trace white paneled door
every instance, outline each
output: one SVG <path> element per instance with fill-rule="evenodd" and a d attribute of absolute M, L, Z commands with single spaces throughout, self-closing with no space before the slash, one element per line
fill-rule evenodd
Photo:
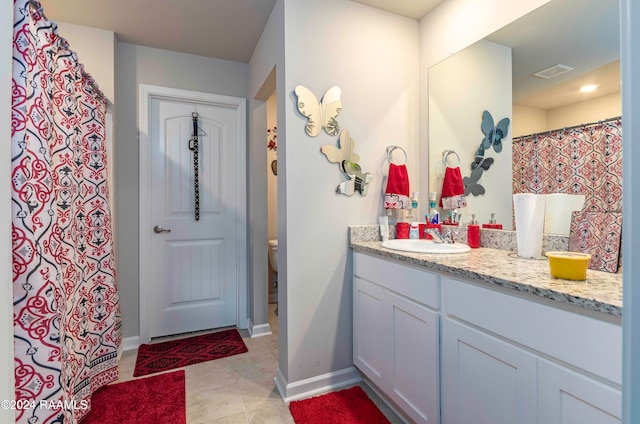
<path fill-rule="evenodd" d="M 150 276 L 147 289 L 149 316 L 149 338 L 213 328 L 237 325 L 238 289 L 238 218 L 238 191 L 237 164 L 239 160 L 237 148 L 239 109 L 222 104 L 204 103 L 159 97 L 150 99 L 148 107 L 149 118 L 150 188 L 149 204 Z M 194 153 L 189 147 L 193 132 L 192 112 L 198 113 L 198 149 L 199 221 L 195 214 L 195 182 Z"/>

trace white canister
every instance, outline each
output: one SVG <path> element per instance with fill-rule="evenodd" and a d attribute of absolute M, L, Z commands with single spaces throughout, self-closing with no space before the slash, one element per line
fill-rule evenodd
<path fill-rule="evenodd" d="M 513 194 L 518 255 L 527 258 L 540 258 L 542 254 L 543 231 L 545 214 L 546 195 L 530 193 Z"/>

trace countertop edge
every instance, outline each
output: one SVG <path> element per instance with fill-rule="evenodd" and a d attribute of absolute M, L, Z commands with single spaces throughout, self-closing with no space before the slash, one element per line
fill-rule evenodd
<path fill-rule="evenodd" d="M 372 254 L 386 258 L 393 259 L 409 264 L 417 265 L 428 270 L 447 273 L 456 276 L 465 277 L 475 282 L 494 285 L 506 289 L 529 294 L 551 301 L 569 305 L 618 318 L 622 318 L 622 307 L 599 300 L 587 297 L 574 295 L 563 291 L 547 288 L 537 287 L 528 283 L 520 282 L 482 273 L 469 269 L 462 268 L 440 263 L 437 258 L 427 260 L 416 255 L 406 252 L 394 251 L 380 247 L 367 246 L 362 242 L 351 242 L 350 246 L 353 251 Z"/>

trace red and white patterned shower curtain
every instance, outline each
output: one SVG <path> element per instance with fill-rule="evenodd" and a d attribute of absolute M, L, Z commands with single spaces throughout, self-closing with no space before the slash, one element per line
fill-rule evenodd
<path fill-rule="evenodd" d="M 620 211 L 622 207 L 622 129 L 621 118 L 612 121 L 565 129 L 561 129 L 519 138 L 513 140 L 513 193 L 523 193 L 527 192 L 544 194 L 555 193 L 580 194 L 585 195 L 585 211 Z"/>
<path fill-rule="evenodd" d="M 13 92 L 12 97 L 12 218 L 16 404 L 17 423 L 61 423 L 76 423 L 89 412 L 91 393 L 118 378 L 117 353 L 120 342 L 120 316 L 112 244 L 111 217 L 108 199 L 105 135 L 106 100 L 80 64 L 64 39 L 58 36 L 56 25 L 46 19 L 38 2 L 25 0 L 14 0 Z"/>

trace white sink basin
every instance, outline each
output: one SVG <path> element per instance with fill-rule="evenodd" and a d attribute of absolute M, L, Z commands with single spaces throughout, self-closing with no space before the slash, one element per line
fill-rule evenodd
<path fill-rule="evenodd" d="M 469 252 L 471 249 L 468 245 L 460 243 L 447 244 L 443 243 L 435 243 L 429 240 L 411 239 L 395 239 L 382 242 L 382 247 L 390 249 L 411 252 L 422 253 L 448 254 Z"/>

